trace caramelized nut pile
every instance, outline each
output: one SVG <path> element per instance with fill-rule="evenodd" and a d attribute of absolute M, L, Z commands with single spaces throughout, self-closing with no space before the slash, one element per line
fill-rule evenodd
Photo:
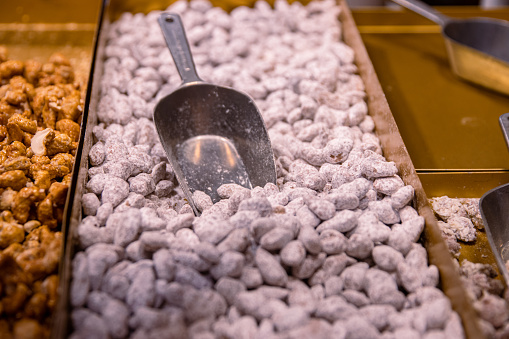
<path fill-rule="evenodd" d="M 75 81 L 73 68 L 65 57 L 58 53 L 51 56 L 47 62 L 8 60 L 6 48 L 0 47 L 0 270 L 0 338 L 49 337 L 49 323 L 56 304 L 58 281 L 57 271 L 61 250 L 62 236 L 60 227 L 79 135 L 83 102 L 79 86 Z"/>

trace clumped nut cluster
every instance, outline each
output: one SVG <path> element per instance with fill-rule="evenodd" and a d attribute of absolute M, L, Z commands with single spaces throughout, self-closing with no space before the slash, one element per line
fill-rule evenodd
<path fill-rule="evenodd" d="M 509 295 L 502 282 L 498 277 L 498 273 L 495 267 L 489 264 L 471 262 L 464 258 L 461 262 L 455 260 L 463 283 L 480 319 L 480 326 L 487 338 L 504 338 L 509 336 Z M 462 242 L 475 241 L 478 232 L 482 232 L 484 227 L 479 208 L 479 198 L 451 198 L 447 196 L 442 196 L 429 199 L 442 230 L 442 236 L 446 241 L 453 256 L 458 259 Z M 466 239 L 465 235 L 470 235 Z"/>
<path fill-rule="evenodd" d="M 79 84 L 75 80 L 74 71 L 69 62 L 62 54 L 53 54 L 45 64 L 32 60 L 24 61 L 9 59 L 7 49 L 0 46 L 0 334 L 0 338 L 37 337 L 49 337 L 50 321 L 56 305 L 58 281 L 57 270 L 60 258 L 62 238 L 60 227 L 80 130 L 79 121 L 81 117 L 83 103 Z"/>
<path fill-rule="evenodd" d="M 157 137 L 151 117 L 154 104 L 178 86 L 181 81 L 157 24 L 158 11 L 146 15 L 125 13 L 110 27 L 98 115 L 100 123 L 93 130 L 96 141 L 89 155 L 89 179 L 83 201 L 84 218 L 76 231 L 81 248 L 74 257 L 71 291 L 73 338 L 418 338 L 463 338 L 463 328 L 447 297 L 437 287 L 439 279 L 437 267 L 428 264 L 426 251 L 418 241 L 425 221 L 410 205 L 415 192 L 400 179 L 396 165 L 383 157 L 366 104 L 364 86 L 354 63 L 354 51 L 342 42 L 338 8 L 334 1 L 314 1 L 307 5 L 276 0 L 274 8 L 259 0 L 253 8 L 238 7 L 229 14 L 203 0 L 174 2 L 167 10 L 181 14 L 200 76 L 211 82 L 244 90 L 256 100 L 267 125 L 277 161 L 278 183 L 250 189 L 227 183 L 217 190 L 222 199 L 214 205 L 202 191 L 193 195 L 202 214 L 196 218 L 184 198 Z"/>

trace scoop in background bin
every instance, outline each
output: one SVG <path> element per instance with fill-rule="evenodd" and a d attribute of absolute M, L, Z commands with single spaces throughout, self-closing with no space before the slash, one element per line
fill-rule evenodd
<path fill-rule="evenodd" d="M 410 10 L 415 12 L 440 25 L 446 46 L 450 64 L 455 74 L 468 81 L 504 94 L 509 96 L 509 22 L 503 20 L 488 18 L 481 18 L 458 19 L 449 17 L 437 11 L 433 8 L 418 0 L 391 0 L 394 2 Z"/>
<path fill-rule="evenodd" d="M 173 13 L 162 13 L 158 20 L 178 71 L 183 81 L 179 88 L 159 101 L 154 110 L 154 121 L 159 137 L 186 197 L 196 215 L 200 215 L 192 198 L 193 192 L 200 190 L 209 195 L 215 203 L 220 199 L 216 189 L 223 184 L 234 183 L 250 188 L 276 182 L 276 175 L 273 151 L 263 119 L 252 98 L 245 94 L 230 88 L 206 83 L 198 77 L 180 16 Z"/>
<path fill-rule="evenodd" d="M 507 285 L 509 282 L 509 271 L 505 264 L 509 259 L 509 183 L 497 187 L 489 191 L 482 196 L 479 202 L 479 206 L 485 229 L 488 240 L 491 247 L 500 271 Z M 509 113 L 505 113 L 499 117 L 499 122 L 503 132 L 506 143 L 509 149 Z"/>

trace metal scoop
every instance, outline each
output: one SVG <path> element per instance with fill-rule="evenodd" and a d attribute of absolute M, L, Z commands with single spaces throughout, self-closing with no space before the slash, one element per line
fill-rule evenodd
<path fill-rule="evenodd" d="M 198 77 L 194 64 L 181 19 L 176 13 L 162 13 L 158 20 L 178 71 L 183 81 L 179 88 L 159 101 L 154 110 L 154 121 L 159 137 L 186 197 L 196 215 L 200 215 L 192 198 L 192 193 L 198 190 L 207 193 L 215 203 L 220 199 L 216 189 L 222 184 L 233 183 L 249 188 L 276 182 L 276 175 L 273 151 L 263 119 L 253 100 L 244 93 L 229 88 L 206 83 Z"/>
<path fill-rule="evenodd" d="M 499 92 L 509 95 L 509 23 L 503 20 L 484 18 L 457 19 L 446 16 L 418 0 L 392 0 L 392 1 L 433 21 L 441 26 L 443 38 L 444 37 L 450 63 L 453 70 L 458 76 L 468 81 Z"/>
<path fill-rule="evenodd" d="M 509 183 L 491 190 L 484 194 L 479 201 L 479 205 L 480 211 L 485 227 L 486 234 L 496 260 L 497 264 L 502 275 L 507 284 L 509 284 L 509 273 L 505 264 L 509 259 Z M 502 129 L 507 146 L 509 147 L 509 113 L 505 113 L 499 117 L 499 122 Z"/>

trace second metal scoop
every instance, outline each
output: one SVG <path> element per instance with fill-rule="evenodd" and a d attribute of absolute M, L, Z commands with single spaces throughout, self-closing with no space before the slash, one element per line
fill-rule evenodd
<path fill-rule="evenodd" d="M 495 188 L 489 191 L 482 196 L 479 202 L 480 212 L 485 226 L 486 234 L 500 271 L 507 284 L 509 284 L 509 273 L 505 263 L 509 260 L 509 183 Z M 500 125 L 502 129 L 506 142 L 509 148 L 509 113 L 504 113 L 499 119 Z"/>
<path fill-rule="evenodd" d="M 484 18 L 457 19 L 446 16 L 420 1 L 416 0 L 391 0 L 394 2 L 415 12 L 440 25 L 448 53 L 449 61 L 454 72 L 463 79 L 490 89 L 509 95 L 509 23 L 503 20 Z"/>
<path fill-rule="evenodd" d="M 181 20 L 177 14 L 163 12 L 159 18 L 159 23 L 183 83 L 173 92 L 159 101 L 154 110 L 154 122 L 162 144 L 174 169 L 177 178 L 196 215 L 200 215 L 192 198 L 192 193 L 198 190 L 205 192 L 216 202 L 220 199 L 216 190 L 221 184 L 234 183 L 250 188 L 276 182 L 276 175 L 273 151 L 263 119 L 253 100 L 244 93 L 229 88 L 206 83 L 198 77 Z"/>

